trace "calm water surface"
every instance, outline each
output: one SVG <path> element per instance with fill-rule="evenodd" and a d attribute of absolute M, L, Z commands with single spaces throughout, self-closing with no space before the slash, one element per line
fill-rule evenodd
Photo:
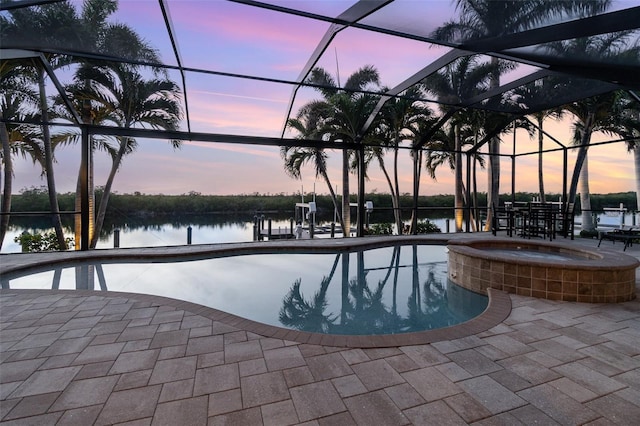
<path fill-rule="evenodd" d="M 332 254 L 309 254 L 291 253 L 246 255 L 199 260 L 150 263 L 84 263 L 77 266 L 39 273 L 2 282 L 4 288 L 42 288 L 111 290 L 159 295 L 197 303 L 267 324 L 294 329 L 335 334 L 389 334 L 431 329 L 457 324 L 479 315 L 487 306 L 488 298 L 466 290 L 447 281 L 447 257 L 446 246 L 405 245 L 367 250 Z"/>
<path fill-rule="evenodd" d="M 253 241 L 253 222 L 219 222 L 211 225 L 166 224 L 142 226 L 138 224 L 134 227 L 129 227 L 125 224 L 117 227 L 120 231 L 120 243 L 119 247 L 124 248 L 184 245 L 188 243 L 188 228 L 191 227 L 191 244 L 203 244 Z M 14 238 L 24 231 L 34 232 L 33 230 L 14 227 L 10 227 L 2 246 L 1 253 L 17 253 L 22 251 L 19 244 L 14 242 Z M 96 248 L 114 248 L 114 235 L 112 231 L 108 236 L 99 240 Z M 290 229 L 290 220 L 272 220 L 272 229 Z M 444 232 L 446 228 L 446 219 L 430 219 Z M 314 238 L 329 238 L 331 234 L 324 234 L 317 232 Z M 74 232 L 70 229 L 65 229 L 66 236 L 72 236 Z M 53 231 L 53 227 L 48 230 L 39 229 L 35 232 Z M 264 223 L 265 230 L 268 224 Z"/>

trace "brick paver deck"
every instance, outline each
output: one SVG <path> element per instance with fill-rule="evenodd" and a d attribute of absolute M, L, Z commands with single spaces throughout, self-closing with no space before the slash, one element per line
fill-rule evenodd
<path fill-rule="evenodd" d="M 567 303 L 510 295 L 511 310 L 507 318 L 485 330 L 450 339 L 440 337 L 429 343 L 384 347 L 342 347 L 290 340 L 274 332 L 256 333 L 252 325 L 194 304 L 146 295 L 105 292 L 3 289 L 0 293 L 0 421 L 1 425 L 108 424 L 149 425 L 334 425 L 557 424 L 640 424 L 640 301 L 617 304 Z M 1 257 L 1 263 L 15 265 L 30 255 L 19 258 Z M 625 253 L 638 256 L 640 248 L 633 246 Z"/>

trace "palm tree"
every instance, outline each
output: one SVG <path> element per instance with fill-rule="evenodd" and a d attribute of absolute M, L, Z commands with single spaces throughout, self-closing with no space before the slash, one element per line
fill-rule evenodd
<path fill-rule="evenodd" d="M 312 163 L 315 169 L 316 177 L 321 176 L 325 182 L 329 190 L 334 209 L 338 214 L 338 219 L 342 229 L 346 229 L 338 204 L 337 196 L 328 175 L 327 166 L 328 155 L 324 149 L 319 148 L 291 147 L 281 147 L 281 155 L 285 161 L 284 165 L 286 173 L 292 177 L 297 179 L 301 178 L 302 167 L 308 163 Z M 299 110 L 296 118 L 288 119 L 288 126 L 298 132 L 298 138 L 303 139 L 316 139 L 322 136 L 323 132 L 322 117 L 327 115 L 327 112 L 323 110 L 328 106 L 325 102 L 319 101 L 308 103 Z"/>
<path fill-rule="evenodd" d="M 7 231 L 10 218 L 13 175 L 13 156 L 20 155 L 24 158 L 28 157 L 41 168 L 42 175 L 46 175 L 45 151 L 41 127 L 27 123 L 36 123 L 40 120 L 39 107 L 39 94 L 33 89 L 31 84 L 34 78 L 33 69 L 28 67 L 24 67 L 21 61 L 4 61 L 0 66 L 0 85 L 2 92 L 0 99 L 0 114 L 3 119 L 21 122 L 26 124 L 0 123 L 0 138 L 2 142 L 2 152 L 1 156 L 4 167 L 4 184 L 2 198 L 2 217 L 0 223 L 0 248 Z M 60 141 L 52 140 L 51 144 L 52 152 Z"/>
<path fill-rule="evenodd" d="M 2 144 L 2 162 L 4 166 L 4 183 L 0 208 L 0 249 L 7 231 L 10 217 L 11 206 L 12 186 L 13 168 L 11 155 L 12 157 L 9 135 L 6 124 L 3 121 L 0 125 L 0 141 Z M 5 118 L 4 113 L 4 103 L 2 106 L 3 112 L 2 116 Z"/>
<path fill-rule="evenodd" d="M 350 210 L 349 198 L 347 194 L 349 190 L 348 172 L 354 169 L 362 183 L 367 177 L 367 169 L 372 157 L 367 147 L 378 142 L 372 140 L 380 134 L 376 129 L 380 118 L 378 114 L 365 135 L 359 134 L 376 107 L 379 96 L 368 93 L 352 94 L 340 93 L 331 98 L 331 104 L 334 110 L 329 122 L 331 128 L 331 137 L 336 141 L 342 141 L 357 146 L 357 150 L 343 150 L 343 218 L 347 227 L 345 236 L 348 236 L 350 228 L 350 212 L 348 222 L 345 216 L 344 211 Z M 363 190 L 359 183 L 358 197 L 364 197 Z M 349 164 L 349 160 L 353 153 L 353 162 Z M 348 162 L 345 167 L 344 161 Z M 344 189 L 345 183 L 348 188 Z M 361 203 L 359 201 L 358 209 Z"/>
<path fill-rule="evenodd" d="M 152 49 L 133 31 L 125 25 L 107 23 L 107 18 L 117 10 L 117 0 L 84 0 L 80 15 L 69 2 L 59 2 L 49 5 L 41 5 L 10 10 L 8 15 L 0 16 L 0 26 L 3 42 L 14 47 L 40 45 L 45 47 L 70 46 L 115 57 L 144 60 L 150 62 L 159 62 L 157 52 Z M 62 231 L 53 175 L 53 149 L 48 126 L 44 125 L 42 130 L 45 156 L 45 168 L 48 185 L 50 202 L 57 236 L 61 247 L 67 248 Z M 46 100 L 44 68 L 38 60 L 27 59 L 23 61 L 25 66 L 30 66 L 37 70 L 42 114 L 41 121 L 46 123 L 50 120 Z M 90 66 L 91 60 L 83 59 L 78 61 L 68 56 L 45 54 L 45 58 L 55 67 L 71 65 L 73 61 L 80 62 L 82 67 Z"/>
<path fill-rule="evenodd" d="M 575 117 L 573 143 L 578 147 L 578 151 L 570 185 L 568 197 L 568 202 L 575 200 L 579 182 L 582 217 L 582 230 L 587 231 L 596 230 L 592 215 L 589 190 L 588 165 L 587 155 L 592 133 L 598 131 L 615 135 L 620 129 L 619 125 L 623 115 L 620 92 L 610 92 L 567 104 L 563 108 Z M 543 47 L 552 52 L 587 58 L 596 58 L 600 61 L 606 58 L 610 61 L 617 61 L 630 56 L 637 58 L 640 53 L 640 46 L 628 46 L 629 39 L 633 32 L 624 31 L 611 34 L 589 37 L 562 42 L 550 43 Z M 569 81 L 569 85 L 579 87 L 587 83 L 580 81 L 573 82 Z"/>
<path fill-rule="evenodd" d="M 91 93 L 85 95 L 92 97 L 92 101 L 97 103 L 110 112 L 105 115 L 109 121 L 122 128 L 131 128 L 137 125 L 147 126 L 155 129 L 176 130 L 181 116 L 181 110 L 179 100 L 179 89 L 175 83 L 169 80 L 154 78 L 147 80 L 133 68 L 123 64 L 115 64 L 104 67 L 92 67 L 79 70 L 77 79 L 91 81 Z M 123 136 L 117 136 L 117 143 L 110 151 L 112 158 L 112 165 L 99 203 L 94 233 L 90 243 L 91 248 L 95 248 L 102 227 L 113 182 L 125 156 L 135 151 L 137 143 L 134 138 Z M 180 141 L 172 140 L 172 145 L 177 149 L 180 145 Z"/>
<path fill-rule="evenodd" d="M 440 120 L 434 113 L 427 117 L 423 117 L 410 123 L 408 129 L 407 137 L 410 142 L 410 153 L 413 165 L 414 194 L 419 194 L 423 161 L 426 152 L 427 158 L 439 149 L 436 145 L 445 138 L 443 130 L 438 124 Z M 415 231 L 414 226 L 417 222 L 417 210 L 414 208 L 411 215 L 409 234 Z M 430 173 L 430 176 L 435 180 L 435 174 Z M 430 172 L 428 164 L 426 170 Z"/>
<path fill-rule="evenodd" d="M 580 184 L 580 194 L 582 218 L 581 219 L 581 230 L 589 232 L 595 230 L 595 225 L 591 210 L 589 187 L 588 160 L 587 153 L 591 138 L 593 132 L 599 130 L 597 126 L 598 117 L 602 119 L 602 114 L 605 110 L 609 115 L 609 107 L 612 106 L 613 96 L 609 95 L 590 98 L 589 101 L 584 100 L 565 106 L 565 109 L 573 114 L 577 118 L 573 125 L 573 133 L 572 144 L 578 147 L 578 152 L 570 186 L 568 197 L 568 201 L 572 202 L 575 198 L 577 194 L 578 184 Z"/>
<path fill-rule="evenodd" d="M 91 100 L 96 97 L 92 94 L 91 83 L 86 80 L 78 81 L 77 76 L 74 82 L 65 86 L 65 93 L 76 111 L 82 111 L 83 120 L 88 124 L 102 124 L 110 121 L 111 109 L 98 102 Z M 89 139 L 88 178 L 89 200 L 89 232 L 88 241 L 92 239 L 95 229 L 95 198 L 94 175 L 94 151 L 104 151 L 112 157 L 116 155 L 113 137 L 106 137 L 91 135 Z M 74 121 L 61 96 L 54 96 L 54 102 L 56 107 L 53 112 L 56 117 L 70 122 Z M 63 144 L 73 144 L 81 140 L 81 133 L 76 130 L 66 130 L 57 134 L 55 138 Z M 84 178 L 81 169 L 78 174 L 76 189 L 75 206 L 76 211 L 81 211 L 81 185 Z M 82 230 L 80 213 L 75 216 L 75 248 L 79 251 Z"/>
<path fill-rule="evenodd" d="M 1 37 L 6 45 L 18 47 L 35 45 L 54 46 L 77 45 L 80 38 L 75 30 L 81 27 L 79 20 L 72 5 L 66 2 L 57 3 L 9 10 L 7 15 L 0 16 Z M 44 151 L 45 169 L 52 220 L 60 248 L 64 251 L 67 247 L 62 226 L 56 190 L 53 165 L 54 158 L 50 132 L 48 124 L 49 120 L 45 76 L 45 68 L 39 59 L 28 58 L 23 61 L 23 65 L 34 69 L 37 76 L 37 83 L 39 91 L 40 119 L 42 123 L 42 138 Z M 68 64 L 68 58 L 59 55 L 45 54 L 45 58 L 54 68 Z"/>
<path fill-rule="evenodd" d="M 29 87 L 27 74 L 22 73 L 20 67 L 14 62 L 4 60 L 0 66 L 0 85 L 2 92 L 0 99 L 0 115 L 3 120 L 28 121 L 36 121 L 37 117 L 26 111 L 30 106 L 38 106 L 38 97 Z M 29 127 L 25 125 L 14 125 L 1 121 L 0 126 L 0 140 L 2 144 L 1 160 L 4 166 L 3 173 L 0 179 L 4 178 L 4 183 L 1 202 L 0 231 L 0 248 L 4 240 L 10 219 L 13 175 L 13 167 L 12 156 L 20 150 L 24 155 L 25 151 L 20 149 L 23 140 L 31 141 Z"/>
<path fill-rule="evenodd" d="M 477 95 L 487 90 L 489 85 L 489 76 L 493 74 L 500 63 L 480 63 L 477 56 L 465 56 L 448 65 L 442 70 L 428 77 L 423 82 L 424 90 L 436 95 L 442 104 L 443 114 L 452 108 L 448 105 L 456 105 L 463 99 Z M 462 176 L 462 129 L 465 117 L 458 112 L 450 119 L 451 126 L 449 135 L 454 141 L 453 150 L 454 159 L 453 164 L 455 175 L 455 190 L 454 200 L 456 232 L 462 231 L 464 208 L 463 200 L 464 196 Z"/>
<path fill-rule="evenodd" d="M 368 93 L 362 93 L 368 86 L 379 86 L 379 76 L 377 70 L 372 66 L 365 66 L 354 72 L 347 80 L 343 88 L 340 88 L 336 81 L 328 72 L 321 68 L 314 68 L 306 82 L 315 86 L 321 93 L 331 112 L 326 118 L 326 124 L 331 128 L 326 134 L 330 140 L 351 144 L 360 143 L 364 135 L 360 135 L 360 129 L 364 128 L 365 123 L 376 104 L 378 98 Z M 349 179 L 351 150 L 342 149 L 342 203 L 343 237 L 349 237 L 351 223 L 350 216 L 350 192 Z M 359 172 L 364 173 L 364 169 Z"/>
<path fill-rule="evenodd" d="M 554 88 L 556 83 L 552 77 L 546 79 L 538 80 L 528 85 L 520 87 L 514 91 L 518 97 L 518 102 L 523 108 L 527 109 L 533 104 L 544 102 L 552 99 L 556 94 Z M 561 119 L 564 112 L 562 108 L 554 108 L 549 110 L 545 110 L 533 113 L 532 115 L 536 122 L 538 142 L 538 191 L 541 202 L 546 202 L 546 194 L 544 186 L 544 173 L 543 162 L 544 138 L 543 125 L 545 120 L 549 118 L 557 120 Z"/>
<path fill-rule="evenodd" d="M 621 103 L 622 111 L 619 123 L 619 130 L 615 132 L 627 138 L 627 149 L 632 152 L 634 157 L 635 182 L 636 192 L 636 205 L 633 210 L 640 211 L 640 107 L 637 102 L 629 101 L 621 98 Z"/>
<path fill-rule="evenodd" d="M 602 12 L 609 7 L 610 0 L 593 1 L 589 0 L 566 1 L 530 0 L 507 0 L 503 1 L 485 0 L 456 0 L 456 8 L 459 12 L 458 20 L 448 22 L 434 31 L 432 36 L 437 39 L 454 42 L 462 40 L 479 39 L 489 37 L 498 37 L 533 28 L 565 16 L 572 17 L 582 14 L 589 14 Z M 488 206 L 498 202 L 500 177 L 500 139 L 497 135 L 489 143 L 489 177 Z M 500 84 L 500 74 L 506 67 L 496 67 L 490 75 L 490 88 L 497 88 Z M 491 61 L 495 64 L 499 62 L 498 58 L 492 57 Z M 490 209 L 488 209 L 488 224 L 490 221 Z"/>
<path fill-rule="evenodd" d="M 464 146 L 472 143 L 473 128 L 459 120 L 458 124 L 449 123 L 444 125 L 431 139 L 426 145 L 425 164 L 425 168 L 431 179 L 436 180 L 436 171 L 443 165 L 448 165 L 454 174 L 454 184 L 455 188 L 454 197 L 454 209 L 456 232 L 460 232 L 462 228 L 463 215 L 464 207 L 470 203 L 466 196 L 466 191 L 462 176 L 462 169 L 461 165 L 462 157 L 461 152 Z M 482 158 L 477 153 L 473 157 L 473 161 L 484 165 Z M 459 119 L 464 119 L 462 111 L 457 113 Z"/>
<path fill-rule="evenodd" d="M 134 31 L 124 24 L 107 22 L 107 18 L 117 10 L 117 0 L 86 0 L 83 4 L 79 31 L 82 35 L 83 44 L 88 50 L 98 52 L 110 56 L 141 60 L 148 62 L 160 63 L 159 54 Z M 96 124 L 106 120 L 105 114 L 109 113 L 98 104 L 91 105 L 90 100 L 78 95 L 83 93 L 90 86 L 88 81 L 80 81 L 76 78 L 75 83 L 69 86 L 70 96 L 76 103 L 76 110 L 82 112 L 84 123 Z M 88 240 L 92 241 L 95 228 L 95 197 L 93 160 L 94 152 L 97 147 L 101 148 L 108 152 L 112 151 L 111 147 L 92 135 L 89 140 L 90 145 L 88 165 L 89 211 L 89 233 Z M 104 66 L 106 62 L 87 59 L 80 59 L 80 69 L 75 76 L 81 75 L 84 68 L 95 66 Z M 81 198 L 82 170 L 79 170 L 77 183 L 75 207 L 76 211 L 81 211 Z M 76 236 L 81 235 L 82 230 L 81 221 L 81 215 L 77 214 L 75 228 Z M 155 74 L 167 75 L 159 68 L 151 68 Z M 76 237 L 76 249 L 80 249 L 80 238 Z"/>
<path fill-rule="evenodd" d="M 403 228 L 400 206 L 400 193 L 398 171 L 399 148 L 402 141 L 415 139 L 414 131 L 423 123 L 433 123 L 433 111 L 425 104 L 416 100 L 420 98 L 421 92 L 420 87 L 414 86 L 406 91 L 403 97 L 394 98 L 386 102 L 381 112 L 382 120 L 379 130 L 384 133 L 378 137 L 382 144 L 373 152 L 388 183 L 392 199 L 392 204 L 394 211 L 394 217 L 398 234 L 402 234 Z M 384 150 L 392 151 L 393 157 L 393 183 L 388 173 L 384 161 Z"/>

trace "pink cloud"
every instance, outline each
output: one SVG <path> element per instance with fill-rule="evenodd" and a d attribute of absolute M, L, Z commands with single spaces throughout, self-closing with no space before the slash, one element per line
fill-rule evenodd
<path fill-rule="evenodd" d="M 275 159 L 279 160 L 280 158 L 277 147 L 260 147 L 260 148 L 249 145 L 219 143 L 197 142 L 186 142 L 187 145 L 204 149 L 219 150 L 253 156 L 262 157 L 269 159 Z"/>
<path fill-rule="evenodd" d="M 198 132 L 222 133 L 251 136 L 260 136 L 275 137 L 279 136 L 284 122 L 284 107 L 279 111 L 266 107 L 249 103 L 234 103 L 214 104 L 210 103 L 204 109 L 194 108 L 194 112 L 191 116 L 192 130 Z"/>
<path fill-rule="evenodd" d="M 301 47 L 313 47 L 329 25 L 323 22 L 284 14 L 263 9 L 229 2 L 210 1 L 206 2 L 175 2 L 170 5 L 171 15 L 177 31 L 186 30 L 210 37 L 217 36 L 231 41 L 249 43 L 263 42 L 276 43 L 282 48 Z"/>

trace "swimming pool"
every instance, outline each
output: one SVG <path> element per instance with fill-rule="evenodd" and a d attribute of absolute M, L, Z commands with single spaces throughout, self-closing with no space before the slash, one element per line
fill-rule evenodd
<path fill-rule="evenodd" d="M 90 289 L 140 293 L 172 298 L 200 304 L 268 325 L 318 333 L 350 335 L 368 335 L 408 333 L 445 327 L 464 322 L 482 313 L 487 306 L 488 298 L 465 289 L 447 280 L 447 247 L 434 245 L 408 244 L 374 248 L 342 249 L 332 252 L 299 252 L 229 255 L 191 259 L 187 258 L 91 262 L 60 265 L 56 268 L 23 276 L 13 275 L 2 284 L 4 288 Z"/>

